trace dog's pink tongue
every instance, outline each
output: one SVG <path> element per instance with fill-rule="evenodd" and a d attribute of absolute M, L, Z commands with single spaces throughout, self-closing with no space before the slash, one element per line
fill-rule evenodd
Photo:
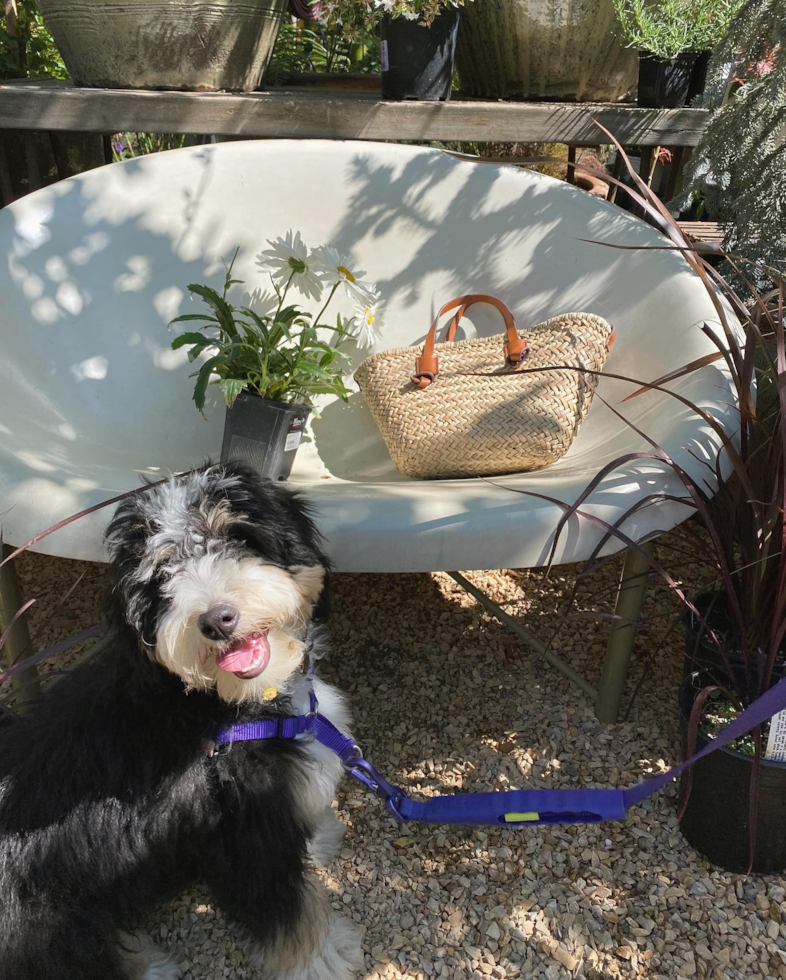
<path fill-rule="evenodd" d="M 270 647 L 267 634 L 255 634 L 250 637 L 238 641 L 216 656 L 216 665 L 223 670 L 240 674 L 246 673 L 252 670 L 261 673 L 267 666 L 270 656 Z"/>

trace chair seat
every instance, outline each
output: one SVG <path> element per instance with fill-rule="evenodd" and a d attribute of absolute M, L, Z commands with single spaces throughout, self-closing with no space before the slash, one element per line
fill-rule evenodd
<path fill-rule="evenodd" d="M 388 304 L 383 338 L 372 350 L 421 343 L 437 308 L 455 295 L 472 292 L 496 293 L 513 309 L 520 329 L 569 310 L 598 313 L 616 326 L 618 334 L 606 371 L 648 381 L 714 349 L 700 326 L 718 319 L 706 291 L 678 253 L 617 250 L 580 240 L 597 239 L 619 245 L 662 245 L 664 240 L 647 224 L 567 183 L 518 169 L 459 161 L 437 150 L 384 144 L 307 141 L 253 141 L 177 150 L 104 167 L 45 188 L 0 211 L 0 288 L 4 353 L 0 391 L 0 486 L 5 540 L 17 545 L 65 516 L 152 479 L 219 457 L 224 410 L 214 401 L 204 422 L 191 402 L 193 381 L 184 351 L 170 351 L 169 319 L 196 310 L 185 289 L 189 282 L 222 282 L 222 260 L 239 247 L 235 301 L 256 301 L 269 285 L 255 261 L 266 240 L 299 229 L 308 245 L 334 244 L 377 282 Z M 602 402 L 612 404 L 699 479 L 717 450 L 717 438 L 700 418 L 667 394 L 649 393 L 621 406 L 632 385 L 604 376 L 591 410 L 567 456 L 545 470 L 485 480 L 415 481 L 397 473 L 359 392 L 344 402 L 325 398 L 299 452 L 291 480 L 311 497 L 337 569 L 347 571 L 421 571 L 542 565 L 562 509 L 557 504 L 510 490 L 530 491 L 571 503 L 604 464 L 625 453 L 649 451 L 649 445 Z M 604 479 L 585 507 L 610 522 L 653 492 L 680 495 L 683 488 L 662 462 L 636 458 Z M 40 551 L 74 558 L 103 560 L 102 535 L 112 508 L 96 512 L 41 541 Z M 729 378 L 713 364 L 671 386 L 732 427 L 734 415 Z M 638 511 L 624 527 L 633 538 L 674 526 L 690 512 L 683 504 L 661 503 Z M 600 538 L 598 526 L 574 518 L 556 551 L 559 563 L 586 559 Z M 463 336 L 499 334 L 499 321 L 491 308 L 475 307 L 462 323 Z M 355 350 L 354 365 L 373 351 Z"/>

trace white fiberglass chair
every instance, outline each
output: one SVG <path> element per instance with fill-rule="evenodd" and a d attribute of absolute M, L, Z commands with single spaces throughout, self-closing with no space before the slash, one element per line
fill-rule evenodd
<path fill-rule="evenodd" d="M 177 150 L 104 167 L 44 188 L 0 211 L 0 318 L 3 354 L 0 393 L 0 495 L 5 541 L 18 545 L 64 517 L 140 484 L 141 480 L 191 468 L 220 451 L 224 409 L 209 405 L 207 423 L 194 408 L 185 351 L 171 352 L 168 320 L 191 309 L 186 284 L 222 281 L 221 259 L 241 247 L 235 270 L 249 294 L 269 287 L 254 258 L 267 240 L 297 229 L 311 247 L 329 243 L 350 256 L 378 285 L 387 303 L 384 336 L 375 349 L 421 343 L 437 307 L 458 294 L 494 293 L 509 303 L 521 328 L 574 309 L 599 314 L 615 325 L 619 336 L 606 366 L 611 373 L 651 380 L 713 349 L 699 326 L 717 318 L 709 297 L 680 255 L 669 251 L 623 251 L 581 240 L 597 239 L 620 245 L 658 245 L 664 240 L 648 225 L 568 184 L 518 169 L 459 161 L 438 150 L 358 142 L 253 141 Z M 551 503 L 491 486 L 482 480 L 413 481 L 397 473 L 360 394 L 327 404 L 300 450 L 291 480 L 312 497 L 337 571 L 392 572 L 538 566 L 545 562 L 561 510 Z M 500 482 L 572 502 L 605 462 L 647 446 L 597 398 L 568 455 L 549 469 L 506 477 Z M 626 415 L 693 473 L 716 450 L 709 428 L 668 395 L 651 393 L 625 405 Z M 651 460 L 635 460 L 604 479 L 585 508 L 611 522 L 654 489 L 680 494 L 674 474 Z M 40 542 L 40 551 L 73 558 L 100 560 L 109 509 L 97 511 Z M 719 366 L 710 366 L 673 385 L 719 418 L 733 419 L 729 381 Z M 607 718 L 615 716 L 632 641 L 633 627 L 606 665 L 598 709 Z M 642 509 L 624 527 L 633 540 L 672 527 L 688 515 L 686 507 L 668 502 Z M 591 523 L 573 518 L 557 547 L 557 563 L 588 558 L 602 531 Z M 462 326 L 465 336 L 501 332 L 492 309 L 476 306 Z M 618 405 L 631 385 L 604 377 L 598 390 L 605 400 Z"/>

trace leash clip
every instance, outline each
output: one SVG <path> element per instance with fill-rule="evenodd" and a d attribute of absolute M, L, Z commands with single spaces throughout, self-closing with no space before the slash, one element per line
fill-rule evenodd
<path fill-rule="evenodd" d="M 406 818 L 400 813 L 400 807 L 403 801 L 407 798 L 404 790 L 391 784 L 381 776 L 371 763 L 363 757 L 360 747 L 355 744 L 353 748 L 353 755 L 344 762 L 344 766 L 348 774 L 368 788 L 375 796 L 383 802 L 388 812 L 397 820 L 402 823 L 406 823 Z"/>
<path fill-rule="evenodd" d="M 407 822 L 406 818 L 400 812 L 399 808 L 401 804 L 407 797 L 403 790 L 399 789 L 394 795 L 385 801 L 385 808 L 398 822 L 403 824 Z"/>

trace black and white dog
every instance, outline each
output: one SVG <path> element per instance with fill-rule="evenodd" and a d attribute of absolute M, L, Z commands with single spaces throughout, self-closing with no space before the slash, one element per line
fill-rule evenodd
<path fill-rule="evenodd" d="M 110 601 L 113 641 L 108 654 L 52 685 L 43 700 L 19 721 L 0 728 L 0 980 L 168 980 L 179 975 L 177 967 L 133 929 L 149 911 L 193 882 L 203 881 L 247 945 L 247 961 L 275 980 L 350 980 L 363 962 L 355 925 L 332 915 L 326 893 L 309 873 L 311 863 L 326 863 L 339 849 L 343 828 L 330 807 L 342 769 L 336 756 L 310 739 L 237 742 L 216 748 L 212 740 L 222 724 L 309 711 L 308 681 L 303 668 L 308 643 L 320 643 L 317 623 L 326 612 L 326 564 L 318 534 L 301 498 L 282 485 L 261 481 L 237 464 L 218 464 L 154 487 L 122 503 L 107 532 L 114 578 Z M 316 680 L 320 709 L 346 733 L 350 719 L 338 691 Z"/>

